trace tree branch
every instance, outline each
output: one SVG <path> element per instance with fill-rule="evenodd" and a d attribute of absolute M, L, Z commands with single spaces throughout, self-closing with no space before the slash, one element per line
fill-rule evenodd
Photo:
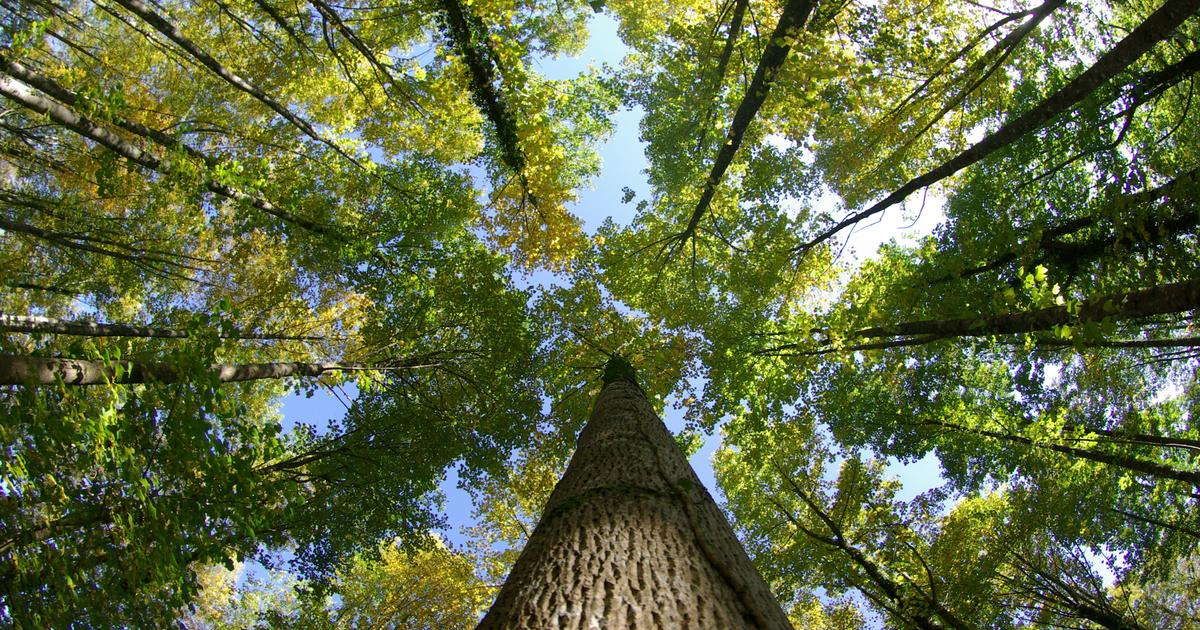
<path fill-rule="evenodd" d="M 855 213 L 820 233 L 809 241 L 796 247 L 793 251 L 801 254 L 826 241 L 844 229 L 885 210 L 914 192 L 938 182 L 979 161 L 1040 128 L 1085 98 L 1102 85 L 1124 70 L 1158 43 L 1171 35 L 1179 24 L 1200 9 L 1200 0 L 1167 0 L 1161 7 L 1085 71 L 1031 109 L 941 165 L 911 180 L 865 210 Z"/>

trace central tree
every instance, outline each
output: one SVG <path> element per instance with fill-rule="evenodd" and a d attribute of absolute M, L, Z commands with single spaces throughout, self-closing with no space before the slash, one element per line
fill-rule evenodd
<path fill-rule="evenodd" d="M 480 628 L 700 627 L 705 628 L 791 628 L 773 595 L 750 561 L 723 514 L 691 468 L 680 447 L 649 404 L 628 361 L 614 356 L 605 366 L 604 385 L 567 470 L 549 498 L 539 522 Z"/>

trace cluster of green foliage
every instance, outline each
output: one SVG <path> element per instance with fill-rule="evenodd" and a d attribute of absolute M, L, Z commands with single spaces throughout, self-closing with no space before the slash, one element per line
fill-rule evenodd
<path fill-rule="evenodd" d="M 689 421 L 683 443 L 719 429 L 723 440 L 716 467 L 731 519 L 798 627 L 987 627 L 1189 627 L 1200 622 L 1200 491 L 1196 311 L 1200 306 L 1200 117 L 1192 110 L 1200 47 L 1199 1 L 695 0 L 349 2 L 258 0 L 195 2 L 0 0 L 0 510 L 0 623 L 27 627 L 360 625 L 469 626 L 489 602 L 570 454 L 611 355 L 628 357 L 657 409 L 673 401 Z M 619 107 L 641 108 L 650 190 L 628 226 L 609 221 L 590 236 L 568 209 L 600 167 L 596 151 Z M 534 72 L 535 60 L 580 51 L 595 13 L 614 19 L 629 51 L 622 64 L 555 81 Z M 910 208 L 945 214 L 934 233 L 851 258 L 854 230 Z M 355 385 L 346 418 L 331 425 L 283 427 L 277 405 L 283 394 Z M 471 545 L 453 550 L 428 532 L 442 523 L 438 487 L 452 468 L 477 498 Z M 889 464 L 936 460 L 942 485 L 912 496 L 889 473 Z M 277 572 L 238 585 L 236 566 L 285 552 Z M 552 271 L 555 281 L 530 289 L 529 270 Z M 101 384 L 73 384 L 86 368 Z"/>

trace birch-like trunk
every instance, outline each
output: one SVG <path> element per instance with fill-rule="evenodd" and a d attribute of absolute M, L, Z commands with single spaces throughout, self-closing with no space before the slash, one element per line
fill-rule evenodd
<path fill-rule="evenodd" d="M 122 323 L 102 323 L 83 320 L 65 320 L 41 316 L 11 315 L 0 313 L 0 331 L 11 332 L 72 335 L 94 337 L 176 338 L 187 338 L 192 334 L 185 330 L 173 329 Z M 323 341 L 324 337 L 316 336 L 260 334 L 239 332 L 231 334 L 218 334 L 217 339 L 232 339 L 274 341 Z"/>
<path fill-rule="evenodd" d="M 736 538 L 732 529 L 632 377 L 632 369 L 614 369 L 615 358 L 606 371 L 606 382 L 568 468 L 549 499 L 539 523 L 479 628 L 791 628 L 784 613 Z"/>
<path fill-rule="evenodd" d="M 158 362 L 115 361 L 107 362 L 68 358 L 55 358 L 0 354 L 0 385 L 53 385 L 60 381 L 66 385 L 134 384 L 151 382 L 166 383 L 180 382 L 188 376 L 172 364 Z M 213 364 L 208 368 L 218 382 L 236 382 L 293 377 L 315 377 L 327 372 L 376 369 L 385 370 L 390 368 L 360 364 L 329 362 L 321 363 L 287 362 L 283 363 Z"/>

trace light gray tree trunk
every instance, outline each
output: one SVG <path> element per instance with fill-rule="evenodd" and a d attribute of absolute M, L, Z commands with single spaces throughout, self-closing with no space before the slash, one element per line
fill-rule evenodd
<path fill-rule="evenodd" d="M 131 384 L 152 382 L 177 383 L 187 376 L 169 363 L 124 361 L 105 362 L 70 358 L 54 358 L 31 356 L 0 354 L 0 385 L 54 385 L 61 380 L 64 385 L 99 385 L 112 383 Z M 213 364 L 209 368 L 218 382 L 236 382 L 293 377 L 315 377 L 327 372 L 377 369 L 382 371 L 393 368 L 335 362 L 319 363 L 289 362 L 285 363 Z"/>
<path fill-rule="evenodd" d="M 191 334 L 184 330 L 171 329 L 122 323 L 102 323 L 83 320 L 65 320 L 41 316 L 13 315 L 0 313 L 0 331 L 30 333 L 58 334 L 97 337 L 181 338 L 188 338 Z M 217 335 L 217 338 L 228 339 L 262 340 L 267 341 L 280 340 L 323 341 L 323 337 L 315 336 L 281 335 L 243 333 L 235 333 L 231 335 Z"/>
<path fill-rule="evenodd" d="M 775 598 L 748 558 L 732 529 L 637 384 L 627 363 L 615 358 L 606 369 L 606 382 L 568 468 L 549 499 L 539 523 L 479 628 L 791 628 Z"/>

